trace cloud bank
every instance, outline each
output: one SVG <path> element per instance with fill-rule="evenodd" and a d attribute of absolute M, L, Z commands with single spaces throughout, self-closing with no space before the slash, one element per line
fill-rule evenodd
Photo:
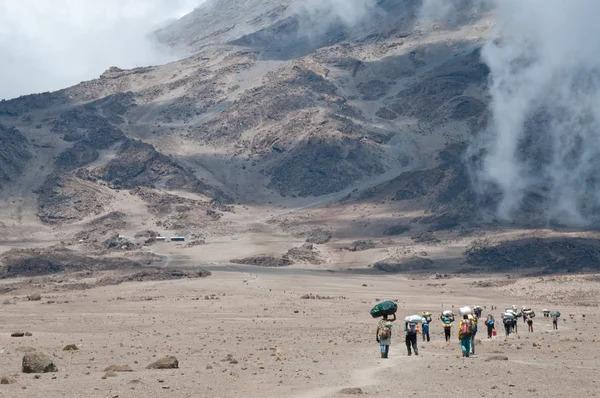
<path fill-rule="evenodd" d="M 0 98 L 10 98 L 26 94 L 60 89 L 97 76 L 112 65 L 126 68 L 167 62 L 173 59 L 173 55 L 158 47 L 150 34 L 167 21 L 180 17 L 204 1 L 202 0 L 20 0 L 0 0 L 0 78 Z"/>
<path fill-rule="evenodd" d="M 585 225 L 599 220 L 600 211 L 600 41 L 600 24 L 596 23 L 600 11 L 600 2 L 580 0 L 564 1 L 556 0 L 496 0 L 497 40 L 491 40 L 484 46 L 482 57 L 491 69 L 490 89 L 492 118 L 488 133 L 481 144 L 484 154 L 482 171 L 478 176 L 479 187 L 483 190 L 500 192 L 498 215 L 503 219 L 511 221 L 521 212 L 531 210 L 541 214 L 541 221 L 575 225 Z"/>

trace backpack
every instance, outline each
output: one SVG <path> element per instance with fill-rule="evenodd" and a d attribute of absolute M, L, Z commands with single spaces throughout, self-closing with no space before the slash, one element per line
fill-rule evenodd
<path fill-rule="evenodd" d="M 407 334 L 412 335 L 417 334 L 417 327 L 416 323 L 412 322 L 411 322 L 407 324 Z"/>
<path fill-rule="evenodd" d="M 468 319 L 463 319 L 460 326 L 461 329 L 460 330 L 462 335 L 465 336 L 471 335 L 473 331 L 473 328 L 472 321 Z"/>
<path fill-rule="evenodd" d="M 378 332 L 378 336 L 380 340 L 383 339 L 387 339 L 391 337 L 391 329 L 386 323 L 382 322 L 379 327 Z"/>

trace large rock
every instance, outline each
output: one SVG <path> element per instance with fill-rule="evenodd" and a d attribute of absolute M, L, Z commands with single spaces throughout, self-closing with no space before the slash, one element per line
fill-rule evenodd
<path fill-rule="evenodd" d="M 128 365 L 111 365 L 104 369 L 105 372 L 133 372 L 133 368 L 132 370 Z"/>
<path fill-rule="evenodd" d="M 58 369 L 51 358 L 45 354 L 37 351 L 33 351 L 25 354 L 23 358 L 22 365 L 22 371 L 25 373 L 38 373 L 57 372 Z"/>
<path fill-rule="evenodd" d="M 15 382 L 17 381 L 9 377 L 5 376 L 4 376 L 0 378 L 0 384 L 5 385 L 17 383 Z"/>
<path fill-rule="evenodd" d="M 179 364 L 177 359 L 175 357 L 171 356 L 169 357 L 165 357 L 158 360 L 152 363 L 147 366 L 147 369 L 177 369 Z"/>

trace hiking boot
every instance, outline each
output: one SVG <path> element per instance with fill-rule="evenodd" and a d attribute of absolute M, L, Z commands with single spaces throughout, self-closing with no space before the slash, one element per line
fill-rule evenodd
<path fill-rule="evenodd" d="M 413 354 L 410 352 L 408 352 L 408 356 L 411 356 Z"/>
<path fill-rule="evenodd" d="M 418 356 L 419 355 L 418 351 L 415 350 L 415 355 Z"/>
<path fill-rule="evenodd" d="M 383 353 L 381 353 L 381 358 L 385 358 L 385 354 Z"/>

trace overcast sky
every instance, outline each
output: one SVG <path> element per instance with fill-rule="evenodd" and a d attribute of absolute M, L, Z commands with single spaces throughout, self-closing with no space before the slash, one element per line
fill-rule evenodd
<path fill-rule="evenodd" d="M 56 90 L 97 77 L 111 65 L 126 68 L 168 62 L 173 57 L 155 47 L 147 36 L 163 23 L 187 14 L 204 0 L 0 0 L 0 98 L 10 98 L 31 93 Z"/>

